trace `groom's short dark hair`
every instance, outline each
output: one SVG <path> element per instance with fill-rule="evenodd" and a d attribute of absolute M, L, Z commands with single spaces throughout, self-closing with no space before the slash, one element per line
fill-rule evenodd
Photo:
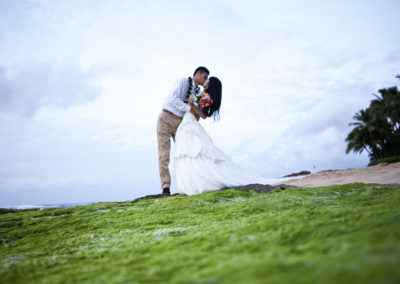
<path fill-rule="evenodd" d="M 210 74 L 209 70 L 205 67 L 201 66 L 199 67 L 194 71 L 193 75 L 194 77 L 197 72 L 203 73 L 206 72 L 209 74 Z"/>

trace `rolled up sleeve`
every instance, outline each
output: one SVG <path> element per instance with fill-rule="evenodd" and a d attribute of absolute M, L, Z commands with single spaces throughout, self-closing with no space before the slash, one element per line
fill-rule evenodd
<path fill-rule="evenodd" d="M 184 112 L 190 111 L 191 108 L 189 104 L 185 103 L 183 100 L 185 99 L 186 95 L 186 90 L 188 86 L 187 85 L 188 83 L 186 79 L 182 78 L 183 79 L 178 80 L 175 84 L 170 97 L 171 97 L 171 103 L 177 111 L 178 110 Z"/>

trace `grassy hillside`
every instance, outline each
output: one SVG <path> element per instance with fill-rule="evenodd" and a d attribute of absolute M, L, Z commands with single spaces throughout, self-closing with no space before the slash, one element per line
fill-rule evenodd
<path fill-rule="evenodd" d="M 151 282 L 204 283 L 400 283 L 400 188 L 358 184 L 341 186 L 292 190 L 276 190 L 270 193 L 258 193 L 234 189 L 195 196 L 178 196 L 118 203 L 101 203 L 78 207 L 20 211 L 0 214 L 0 283 L 147 283 Z"/>

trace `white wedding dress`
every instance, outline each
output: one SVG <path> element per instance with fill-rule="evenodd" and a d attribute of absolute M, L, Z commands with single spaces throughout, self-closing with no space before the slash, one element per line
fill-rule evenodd
<path fill-rule="evenodd" d="M 173 164 L 175 177 L 179 193 L 183 193 L 189 195 L 193 195 L 220 189 L 227 187 L 244 185 L 257 183 L 264 184 L 270 184 L 277 183 L 284 179 L 267 179 L 258 177 L 245 171 L 235 164 L 226 154 L 216 147 L 211 139 L 199 122 L 191 112 L 187 112 L 177 130 L 175 138 L 175 149 L 173 157 Z"/>

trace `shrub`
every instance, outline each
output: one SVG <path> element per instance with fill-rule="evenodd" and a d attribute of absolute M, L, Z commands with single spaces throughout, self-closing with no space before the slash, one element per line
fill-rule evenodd
<path fill-rule="evenodd" d="M 395 155 L 397 156 L 386 157 L 388 158 L 377 159 L 371 160 L 368 166 L 373 166 L 382 163 L 392 163 L 399 162 L 400 160 L 400 155 Z"/>

